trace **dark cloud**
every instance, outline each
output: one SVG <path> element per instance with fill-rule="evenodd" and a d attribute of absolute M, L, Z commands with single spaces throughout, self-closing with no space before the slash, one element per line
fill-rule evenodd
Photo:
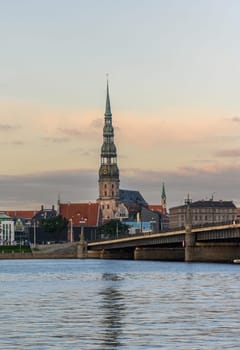
<path fill-rule="evenodd" d="M 121 187 L 136 189 L 141 191 L 144 197 L 148 202 L 153 204 L 160 203 L 161 199 L 161 194 L 162 184 L 164 181 L 166 187 L 168 207 L 183 204 L 188 192 L 193 200 L 206 199 L 210 199 L 213 193 L 216 200 L 233 200 L 237 203 L 240 203 L 239 178 L 240 167 L 214 172 L 199 170 L 190 167 L 188 168 L 182 169 L 178 172 L 160 172 L 135 170 L 131 172 L 131 176 L 125 176 L 124 171 L 121 172 Z"/>
<path fill-rule="evenodd" d="M 236 158 L 240 157 L 240 149 L 229 149 L 227 150 L 221 150 L 216 153 L 216 156 L 219 157 L 234 157 L 232 158 L 236 157 Z"/>
<path fill-rule="evenodd" d="M 139 190 L 147 201 L 152 204 L 157 204 L 161 202 L 162 183 L 165 183 L 167 198 L 167 204 L 168 208 L 174 206 L 183 204 L 188 192 L 192 200 L 207 199 L 211 198 L 213 192 L 215 200 L 232 200 L 238 203 L 240 199 L 239 182 L 239 174 L 240 168 L 223 170 L 216 173 L 200 170 L 189 167 L 182 169 L 178 172 L 156 171 L 145 171 L 138 169 L 120 170 L 121 189 L 126 189 Z M 94 201 L 98 198 L 98 167 L 93 170 L 79 170 L 59 171 L 21 176 L 0 176 L 0 189 L 1 193 L 0 204 L 0 210 L 5 208 L 10 209 L 31 208 L 36 209 L 42 205 L 49 207 L 57 202 L 58 194 L 63 202 Z"/>
<path fill-rule="evenodd" d="M 1 193 L 0 204 L 0 210 L 6 208 L 10 209 L 31 208 L 35 209 L 40 208 L 41 204 L 49 208 L 52 204 L 56 204 L 59 194 L 62 201 L 69 201 L 74 202 L 91 200 L 95 201 L 97 197 L 97 173 L 90 170 L 72 170 L 68 171 L 64 171 L 33 174 L 34 175 L 10 176 L 0 176 L 0 189 Z"/>

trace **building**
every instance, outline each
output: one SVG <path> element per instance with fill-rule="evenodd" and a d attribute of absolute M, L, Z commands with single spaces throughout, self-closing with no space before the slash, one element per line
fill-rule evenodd
<path fill-rule="evenodd" d="M 15 239 L 14 222 L 11 217 L 2 212 L 0 214 L 0 244 L 3 245 L 10 245 L 14 243 Z"/>
<path fill-rule="evenodd" d="M 55 210 L 54 205 L 50 208 L 46 208 L 42 205 L 40 210 L 7 210 L 3 212 L 11 217 L 14 223 L 15 233 L 15 241 L 20 242 L 30 242 L 35 244 L 45 242 L 51 240 L 50 235 L 47 236 L 43 231 L 42 224 L 42 219 L 47 219 L 51 217 L 55 217 L 57 215 L 57 211 Z"/>
<path fill-rule="evenodd" d="M 142 205 L 147 205 L 146 202 L 138 191 L 124 190 L 119 189 L 120 184 L 119 169 L 117 163 L 117 150 L 114 141 L 114 129 L 112 123 L 112 117 L 109 93 L 109 85 L 107 80 L 107 90 L 105 114 L 103 132 L 103 143 L 101 149 L 101 162 L 99 170 L 99 178 L 98 182 L 99 186 L 99 197 L 97 200 L 101 209 L 103 221 L 118 218 L 126 218 L 130 215 L 129 208 L 133 209 L 134 204 L 135 206 L 134 212 Z"/>
<path fill-rule="evenodd" d="M 85 238 L 88 240 L 94 240 L 96 237 L 96 230 L 98 226 L 101 221 L 101 213 L 99 204 L 90 202 L 86 203 L 73 203 L 69 202 L 65 203 L 60 203 L 59 201 L 59 206 L 58 210 L 60 215 L 68 219 L 68 241 L 78 241 L 80 237 L 79 238 L 81 227 L 84 227 Z"/>
<path fill-rule="evenodd" d="M 35 210 L 8 210 L 4 211 L 5 214 L 10 216 L 12 219 L 14 223 L 15 237 L 15 241 L 18 242 L 30 241 L 30 236 L 31 224 L 33 216 L 35 215 L 37 211 Z"/>
<path fill-rule="evenodd" d="M 112 117 L 109 94 L 109 87 L 107 81 L 107 92 L 105 114 L 104 113 L 105 118 L 103 130 L 103 143 L 101 149 L 101 163 L 99 171 L 99 195 L 98 202 L 101 208 L 103 217 L 104 220 L 114 218 L 119 202 L 119 171 L 117 163 L 117 152 L 116 147 L 114 143 L 114 129 L 112 125 Z"/>
<path fill-rule="evenodd" d="M 192 226 L 199 226 L 215 224 L 234 223 L 237 217 L 237 209 L 235 205 L 232 201 L 216 201 L 212 200 L 204 200 L 193 202 L 191 204 Z M 171 229 L 177 228 L 181 228 L 185 226 L 185 216 L 186 206 L 184 205 L 174 207 L 169 209 L 169 225 Z"/>

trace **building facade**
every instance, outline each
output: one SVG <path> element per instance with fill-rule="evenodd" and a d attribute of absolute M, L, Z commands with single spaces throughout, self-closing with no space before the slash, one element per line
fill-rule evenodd
<path fill-rule="evenodd" d="M 13 244 L 15 240 L 14 223 L 14 222 L 11 217 L 7 215 L 4 213 L 0 213 L 0 244 L 3 245 L 9 245 Z"/>
<path fill-rule="evenodd" d="M 192 226 L 196 227 L 210 224 L 217 224 L 232 223 L 236 221 L 237 215 L 237 209 L 235 205 L 232 201 L 224 201 L 204 200 L 192 202 L 190 206 L 191 208 L 192 222 Z M 179 228 L 183 228 L 185 225 L 185 217 L 186 205 L 174 207 L 169 209 L 169 225 L 171 229 Z"/>

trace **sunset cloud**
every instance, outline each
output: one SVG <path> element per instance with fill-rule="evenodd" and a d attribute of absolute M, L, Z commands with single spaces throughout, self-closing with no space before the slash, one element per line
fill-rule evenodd
<path fill-rule="evenodd" d="M 3 132 L 15 130 L 20 128 L 20 126 L 16 125 L 4 124 L 0 124 L 0 131 L 5 131 Z"/>
<path fill-rule="evenodd" d="M 45 141 L 55 143 L 66 143 L 70 141 L 69 138 L 64 137 L 60 138 L 62 137 L 43 137 L 42 139 Z"/>
<path fill-rule="evenodd" d="M 233 149 L 225 150 L 221 150 L 217 152 L 216 151 L 216 156 L 218 157 L 222 157 L 239 158 L 240 156 L 240 148 L 238 149 Z"/>
<path fill-rule="evenodd" d="M 236 116 L 232 118 L 232 121 L 235 122 L 239 123 L 240 121 L 240 117 Z"/>
<path fill-rule="evenodd" d="M 78 137 L 83 135 L 82 131 L 81 131 L 77 129 L 69 128 L 58 128 L 58 131 L 61 133 L 71 137 Z"/>

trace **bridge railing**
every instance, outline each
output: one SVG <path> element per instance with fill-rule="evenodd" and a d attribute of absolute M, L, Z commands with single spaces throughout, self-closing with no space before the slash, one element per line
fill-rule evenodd
<path fill-rule="evenodd" d="M 91 240 L 91 242 L 107 241 L 108 239 L 115 240 L 125 238 L 147 236 L 155 233 L 157 232 L 139 232 L 132 234 L 128 233 L 122 234 L 119 233 L 115 235 L 109 235 L 102 233 L 94 240 Z M 197 225 L 193 225 L 192 228 L 194 229 L 210 227 L 230 225 L 239 223 L 239 221 L 221 221 L 223 222 L 208 223 Z M 171 232 L 175 232 L 183 230 L 184 232 L 185 228 L 186 227 L 182 226 L 181 227 L 177 227 L 165 229 L 159 232 L 156 233 L 160 234 L 163 234 Z"/>

